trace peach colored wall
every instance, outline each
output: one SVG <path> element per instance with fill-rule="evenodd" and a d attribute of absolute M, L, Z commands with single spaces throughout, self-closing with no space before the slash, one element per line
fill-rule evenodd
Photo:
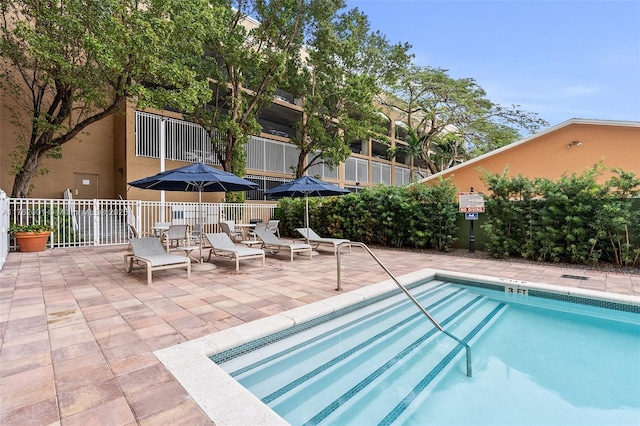
<path fill-rule="evenodd" d="M 86 133 L 63 145 L 62 150 L 62 159 L 46 159 L 41 163 L 41 168 L 47 168 L 49 173 L 36 177 L 32 182 L 33 190 L 29 195 L 33 198 L 61 198 L 65 188 L 74 188 L 74 173 L 90 173 L 99 175 L 98 189 L 100 198 L 114 198 L 113 143 L 113 117 L 109 117 L 88 127 Z M 10 196 L 13 187 L 14 177 L 9 174 L 13 161 L 11 154 L 17 146 L 16 129 L 12 124 L 3 102 L 0 102 L 0 108 L 2 112 L 0 116 L 0 187 Z"/>
<path fill-rule="evenodd" d="M 532 178 L 537 177 L 558 178 L 563 174 L 580 173 L 602 160 L 606 167 L 617 167 L 640 174 L 640 126 L 620 126 L 597 124 L 582 124 L 574 123 L 540 136 L 509 149 L 462 166 L 456 170 L 443 173 L 443 177 L 453 176 L 453 182 L 460 191 L 469 191 L 471 186 L 476 191 L 486 192 L 486 188 L 480 179 L 481 173 L 477 168 L 483 168 L 493 173 L 503 173 L 505 166 L 509 166 L 508 176 L 516 176 L 520 174 Z M 580 141 L 581 145 L 568 148 L 568 144 L 574 141 Z M 610 175 L 605 173 L 599 180 L 604 182 Z"/>

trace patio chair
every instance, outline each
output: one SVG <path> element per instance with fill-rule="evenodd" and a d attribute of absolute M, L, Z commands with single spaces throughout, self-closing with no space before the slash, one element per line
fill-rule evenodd
<path fill-rule="evenodd" d="M 188 245 L 190 238 L 189 233 L 189 229 L 188 225 L 170 225 L 168 230 L 162 234 L 165 241 L 166 246 L 166 250 L 168 253 L 174 242 L 175 242 L 176 246 L 180 246 L 180 241 L 184 245 Z"/>
<path fill-rule="evenodd" d="M 133 254 L 129 253 L 124 255 L 125 267 L 125 271 L 128 273 L 132 271 L 134 263 L 145 265 L 147 270 L 147 284 L 152 284 L 152 272 L 154 271 L 175 268 L 181 268 L 186 267 L 187 271 L 187 278 L 190 278 L 191 270 L 191 265 L 190 258 L 174 254 L 170 254 L 165 251 L 163 245 L 157 237 L 142 237 L 140 238 L 133 238 L 129 241 Z"/>
<path fill-rule="evenodd" d="M 321 245 L 329 245 L 333 247 L 334 251 L 334 255 L 336 255 L 339 244 L 344 243 L 349 243 L 351 240 L 345 239 L 320 237 L 313 229 L 309 228 L 296 228 L 296 231 L 304 237 L 305 241 L 307 240 L 312 246 L 315 244 L 314 248 L 318 248 L 320 244 Z M 346 244 L 349 248 L 349 253 L 351 253 L 351 244 Z"/>
<path fill-rule="evenodd" d="M 201 237 L 202 237 L 203 224 L 199 223 L 196 223 L 193 228 L 190 232 L 189 234 L 190 236 L 190 240 L 198 241 L 199 242 Z"/>
<path fill-rule="evenodd" d="M 277 254 L 280 249 L 288 249 L 290 252 L 292 262 L 294 253 L 303 253 L 308 254 L 310 260 L 312 257 L 312 249 L 311 245 L 304 243 L 291 243 L 280 240 L 276 235 L 268 231 L 255 229 L 255 232 L 258 238 L 262 240 L 264 249 L 271 254 Z"/>
<path fill-rule="evenodd" d="M 132 224 L 127 224 L 128 229 L 129 233 L 129 238 L 137 238 L 150 236 L 154 236 L 154 234 L 147 233 L 143 233 L 139 232 L 137 228 Z"/>
<path fill-rule="evenodd" d="M 265 253 L 263 249 L 240 246 L 233 243 L 233 242 L 226 233 L 223 232 L 219 233 L 206 233 L 205 237 L 208 241 L 211 247 L 207 261 L 210 261 L 212 255 L 230 258 L 235 261 L 236 267 L 236 271 L 239 271 L 239 261 L 246 259 L 262 259 L 262 267 L 265 267 Z"/>
<path fill-rule="evenodd" d="M 269 232 L 274 233 L 279 239 L 280 235 L 278 225 L 280 221 L 281 220 L 269 220 L 266 226 L 266 230 Z"/>
<path fill-rule="evenodd" d="M 266 230 L 267 224 L 265 223 L 260 222 L 255 224 L 255 228 L 249 231 L 249 235 L 252 240 L 256 240 L 257 238 L 257 234 L 256 236 L 255 230 Z"/>
<path fill-rule="evenodd" d="M 229 236 L 232 241 L 241 240 L 242 240 L 242 232 L 239 231 L 235 229 L 235 222 L 233 221 L 229 221 L 225 220 L 220 222 L 221 227 L 224 233 L 225 233 Z"/>

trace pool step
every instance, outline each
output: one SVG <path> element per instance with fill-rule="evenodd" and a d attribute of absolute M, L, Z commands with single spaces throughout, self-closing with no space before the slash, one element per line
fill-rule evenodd
<path fill-rule="evenodd" d="M 382 309 L 359 312 L 341 319 L 336 323 L 327 325 L 326 330 L 320 330 L 263 361 L 257 361 L 241 367 L 233 365 L 231 373 L 234 377 L 292 424 L 347 424 L 358 423 L 358 413 L 365 411 L 370 420 L 372 415 L 389 424 L 403 412 L 403 406 L 411 403 L 414 394 L 428 391 L 438 379 L 440 372 L 452 368 L 459 368 L 457 359 L 464 356 L 464 347 L 437 330 L 414 306 L 407 307 L 408 299 L 400 298 Z M 469 340 L 476 338 L 489 321 L 503 309 L 498 303 L 450 285 L 443 285 L 413 295 L 446 330 L 461 339 Z M 229 366 L 222 366 L 229 372 Z M 348 376 L 350 381 L 341 379 Z"/>

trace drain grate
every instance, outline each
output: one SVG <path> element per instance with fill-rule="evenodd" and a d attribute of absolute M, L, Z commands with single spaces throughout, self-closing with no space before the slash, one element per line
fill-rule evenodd
<path fill-rule="evenodd" d="M 581 280 L 588 280 L 589 278 L 589 277 L 573 275 L 565 274 L 564 274 L 560 277 L 565 278 Z"/>

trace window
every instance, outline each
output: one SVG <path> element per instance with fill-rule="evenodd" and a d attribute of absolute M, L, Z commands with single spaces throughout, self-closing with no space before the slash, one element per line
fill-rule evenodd
<path fill-rule="evenodd" d="M 363 183 L 369 183 L 368 174 L 368 160 L 351 157 L 348 157 L 345 163 L 345 180 L 349 181 L 353 181 Z"/>
<path fill-rule="evenodd" d="M 331 179 L 338 179 L 338 169 L 336 166 L 332 171 L 329 167 L 322 163 L 318 164 L 315 164 L 308 168 L 308 174 L 311 176 L 318 176 L 322 179 L 326 178 Z M 308 160 L 309 154 L 307 157 L 307 162 Z"/>
<path fill-rule="evenodd" d="M 161 158 L 160 145 L 164 133 L 165 147 L 165 159 L 189 162 L 200 162 L 212 165 L 220 165 L 213 152 L 211 140 L 205 129 L 198 124 L 148 113 L 136 111 L 135 117 L 136 121 L 135 129 L 136 151 L 136 156 L 155 158 Z"/>
<path fill-rule="evenodd" d="M 385 164 L 373 161 L 371 165 L 372 165 L 372 176 L 371 183 L 375 184 L 382 183 L 389 185 L 391 184 L 391 167 L 389 164 Z"/>
<path fill-rule="evenodd" d="M 367 155 L 368 153 L 368 142 L 365 140 L 355 140 L 350 143 L 350 148 L 352 152 L 358 154 Z"/>
<path fill-rule="evenodd" d="M 246 200 L 258 200 L 263 201 L 267 200 L 267 196 L 263 193 L 267 190 L 272 189 L 280 185 L 285 182 L 289 181 L 290 179 L 261 176 L 249 175 L 244 178 L 259 185 L 258 189 L 247 191 L 246 194 Z"/>
<path fill-rule="evenodd" d="M 405 185 L 411 183 L 410 176 L 410 168 L 398 167 L 396 165 L 395 170 L 395 182 L 396 186 L 400 186 Z"/>
<path fill-rule="evenodd" d="M 386 144 L 373 140 L 371 142 L 372 152 L 372 156 L 381 159 L 385 160 L 389 160 L 389 156 L 388 156 L 387 152 L 389 148 Z"/>
<path fill-rule="evenodd" d="M 297 164 L 299 153 L 299 149 L 292 144 L 269 140 L 269 139 L 253 136 L 246 145 L 247 157 L 247 169 L 280 173 L 291 174 L 293 169 Z"/>

